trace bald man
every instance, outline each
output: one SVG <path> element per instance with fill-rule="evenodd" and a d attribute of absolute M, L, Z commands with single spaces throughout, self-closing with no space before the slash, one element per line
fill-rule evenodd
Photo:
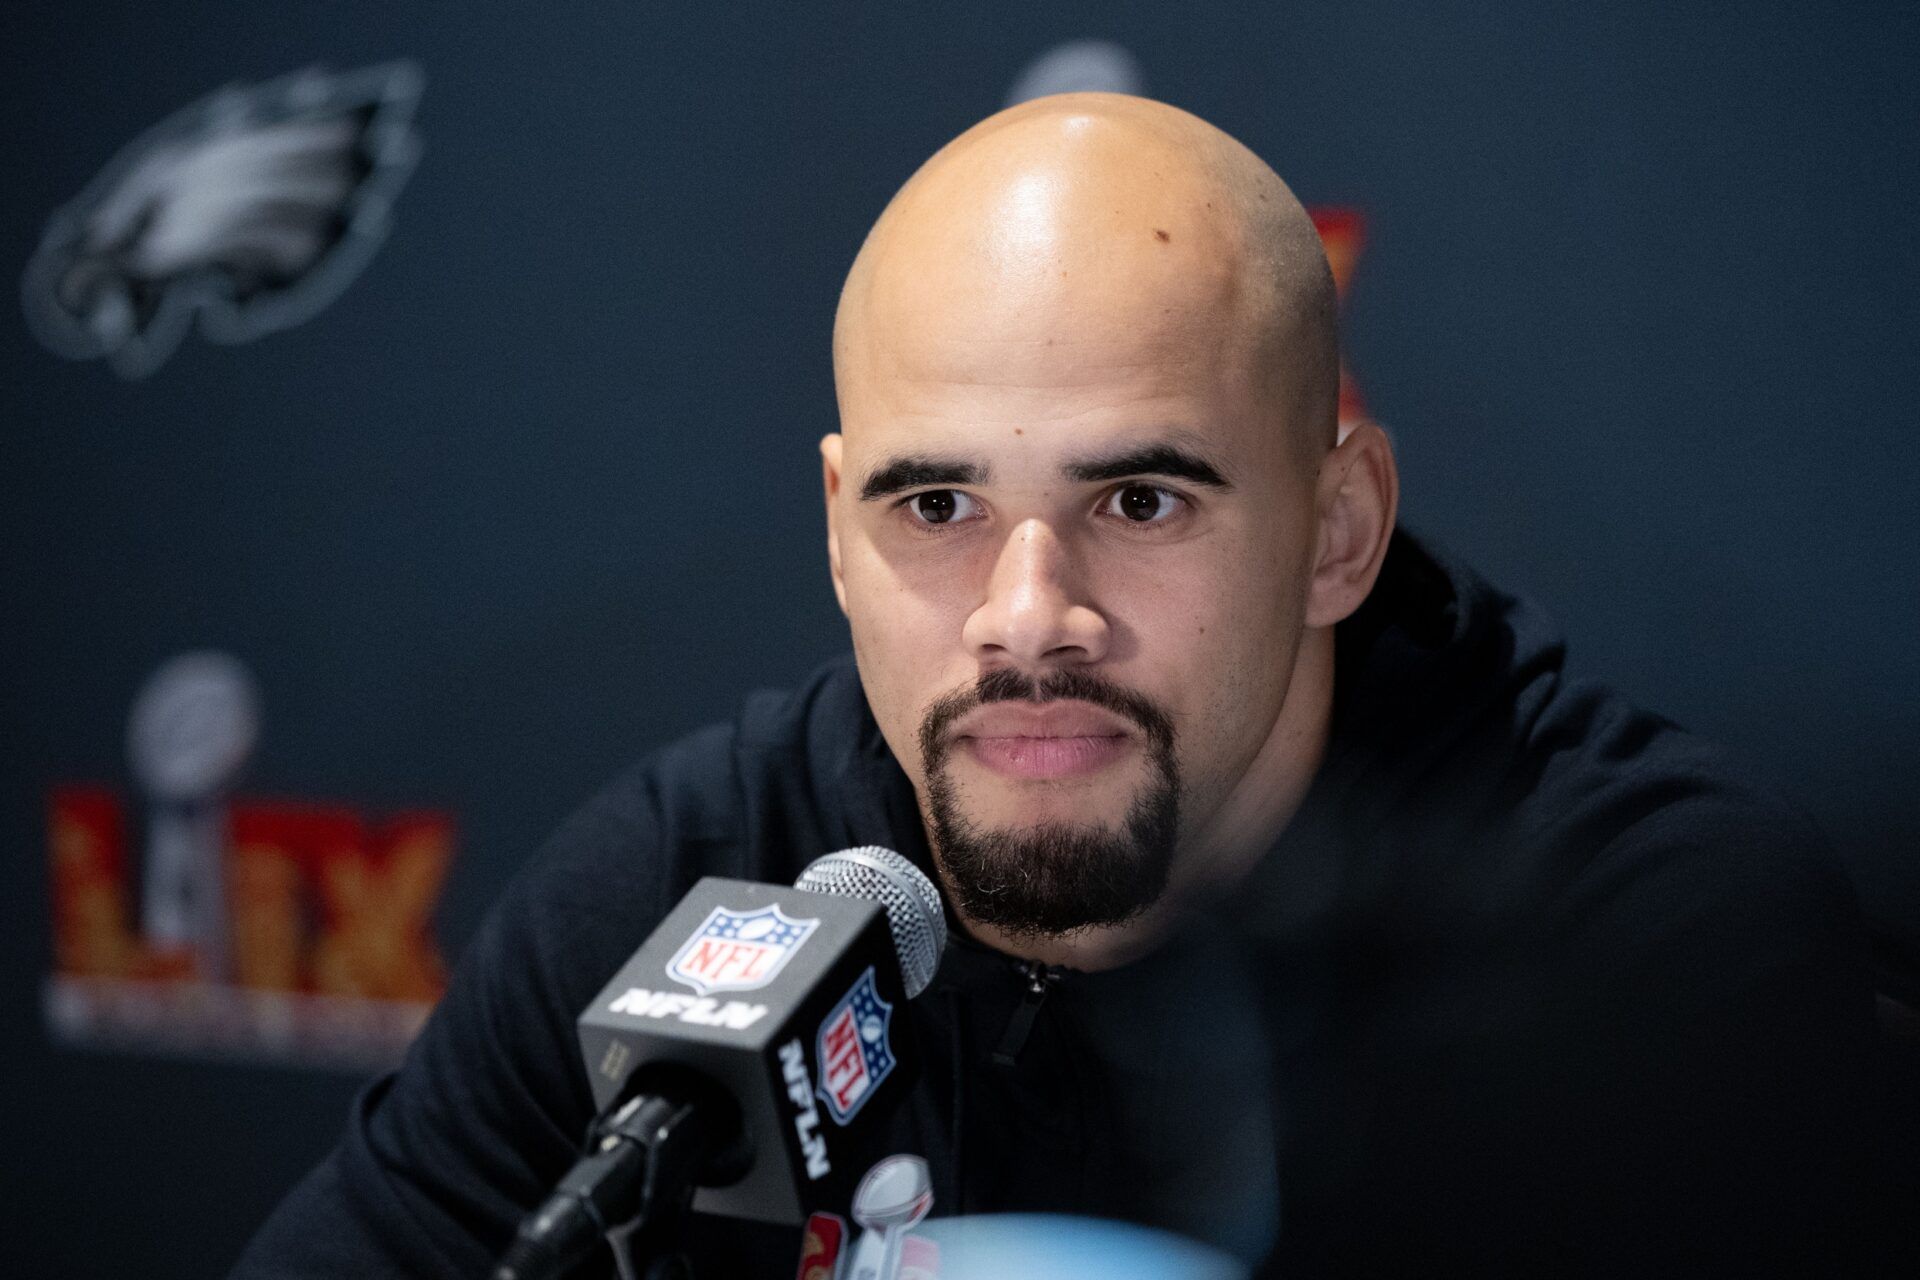
<path fill-rule="evenodd" d="M 1362 425 L 1335 448 L 1338 369 L 1332 277 L 1311 220 L 1267 165 L 1219 130 L 1169 106 L 1119 95 L 1083 94 L 1037 100 L 988 119 L 930 159 L 881 216 L 850 271 L 835 324 L 834 357 L 842 432 L 822 441 L 832 571 L 869 705 L 890 748 L 914 782 L 940 871 L 968 933 L 1004 951 L 1077 968 L 1106 967 L 1144 946 L 1195 890 L 1237 881 L 1285 824 L 1311 781 L 1326 741 L 1333 680 L 1333 627 L 1365 598 L 1387 549 L 1397 495 L 1392 455 L 1378 426 Z"/>
<path fill-rule="evenodd" d="M 1199 1242 L 1253 1275 L 1748 1274 L 1847 1264 L 1873 1224 L 1871 998 L 1851 892 L 1806 823 L 1680 729 L 1568 674 L 1549 623 L 1396 525 L 1398 480 L 1388 439 L 1371 423 L 1338 434 L 1333 284 L 1310 221 L 1280 179 L 1245 147 L 1189 113 L 1138 98 L 1081 93 L 1033 101 L 985 120 L 940 151 L 896 194 L 853 261 L 832 334 L 841 430 L 821 441 L 828 561 L 854 650 L 793 694 L 755 694 L 738 719 L 656 752 L 557 834 L 495 910 L 404 1068 L 362 1097 L 343 1143 L 282 1206 L 239 1266 L 243 1275 L 480 1275 L 575 1156 L 592 1111 L 572 1020 L 701 874 L 785 883 L 819 853 L 863 843 L 896 847 L 931 873 L 946 900 L 952 936 L 933 987 L 904 1013 L 929 1063 L 871 1155 L 916 1154 L 929 1162 L 936 1218 L 1033 1211 L 1120 1220 Z M 801 1227 L 694 1217 L 689 1256 L 705 1276 L 788 1276 L 803 1256 Z M 826 1216 L 807 1239 L 818 1276 L 834 1233 Z M 848 1203 L 808 1206 L 846 1227 Z"/>

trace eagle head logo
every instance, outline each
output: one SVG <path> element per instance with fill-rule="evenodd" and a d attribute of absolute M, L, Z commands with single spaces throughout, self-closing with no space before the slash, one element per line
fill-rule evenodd
<path fill-rule="evenodd" d="M 104 358 L 123 377 L 151 374 L 176 349 L 197 314 L 202 335 L 225 344 L 243 341 L 305 321 L 329 304 L 359 272 L 387 233 L 391 204 L 416 162 L 419 146 L 411 123 L 423 82 L 415 64 L 400 62 L 337 75 L 311 69 L 252 87 L 227 87 L 172 115 L 125 147 L 77 197 L 54 214 L 22 280 L 23 308 L 36 335 L 51 350 L 74 359 Z"/>

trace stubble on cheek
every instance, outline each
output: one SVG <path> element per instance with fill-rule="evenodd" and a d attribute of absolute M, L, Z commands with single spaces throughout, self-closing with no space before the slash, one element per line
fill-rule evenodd
<path fill-rule="evenodd" d="M 887 634 L 872 634 L 868 628 L 857 624 L 850 626 L 855 662 L 870 712 L 895 759 L 915 789 L 924 817 L 928 774 L 918 731 L 931 698 L 925 687 L 924 674 L 937 664 L 939 649 Z M 849 617 L 860 616 L 850 606 Z M 850 591 L 850 605 L 855 598 Z"/>

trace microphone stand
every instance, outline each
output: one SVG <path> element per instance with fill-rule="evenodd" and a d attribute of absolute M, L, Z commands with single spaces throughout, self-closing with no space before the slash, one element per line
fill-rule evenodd
<path fill-rule="evenodd" d="M 717 1105 L 707 1089 L 637 1093 L 595 1120 L 589 1129 L 586 1152 L 558 1184 L 550 1197 L 521 1223 L 514 1240 L 493 1273 L 493 1280 L 559 1280 L 588 1256 L 602 1237 L 610 1245 L 621 1280 L 692 1280 L 694 1272 L 682 1249 L 696 1183 L 728 1181 L 728 1161 L 737 1166 L 743 1158 L 737 1114 Z"/>
<path fill-rule="evenodd" d="M 620 1280 L 695 1280 L 691 1264 L 681 1250 L 694 1192 L 694 1172 L 710 1136 L 694 1106 L 654 1097 L 641 1097 L 620 1108 L 605 1124 L 596 1122 L 589 1144 L 602 1150 L 632 1143 L 647 1151 L 640 1190 L 640 1209 L 623 1222 L 610 1224 L 604 1233 L 612 1250 Z"/>

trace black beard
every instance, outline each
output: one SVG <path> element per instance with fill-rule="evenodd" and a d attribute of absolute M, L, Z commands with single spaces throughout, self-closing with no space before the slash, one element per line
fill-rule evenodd
<path fill-rule="evenodd" d="M 945 696 L 927 711 L 920 732 L 934 850 L 958 910 L 966 917 L 1018 937 L 1056 937 L 1091 927 L 1122 923 L 1137 916 L 1158 899 L 1166 888 L 1176 843 L 1180 787 L 1171 720 L 1147 700 L 1087 673 L 1069 670 L 1036 681 L 1019 672 L 1005 669 L 982 676 L 972 689 Z M 981 829 L 959 813 L 945 764 L 949 748 L 945 727 L 980 704 L 1013 700 L 1041 701 L 1078 699 L 1114 712 L 1139 725 L 1147 737 L 1150 779 L 1130 806 L 1120 831 L 1054 822 L 1014 831 Z"/>

